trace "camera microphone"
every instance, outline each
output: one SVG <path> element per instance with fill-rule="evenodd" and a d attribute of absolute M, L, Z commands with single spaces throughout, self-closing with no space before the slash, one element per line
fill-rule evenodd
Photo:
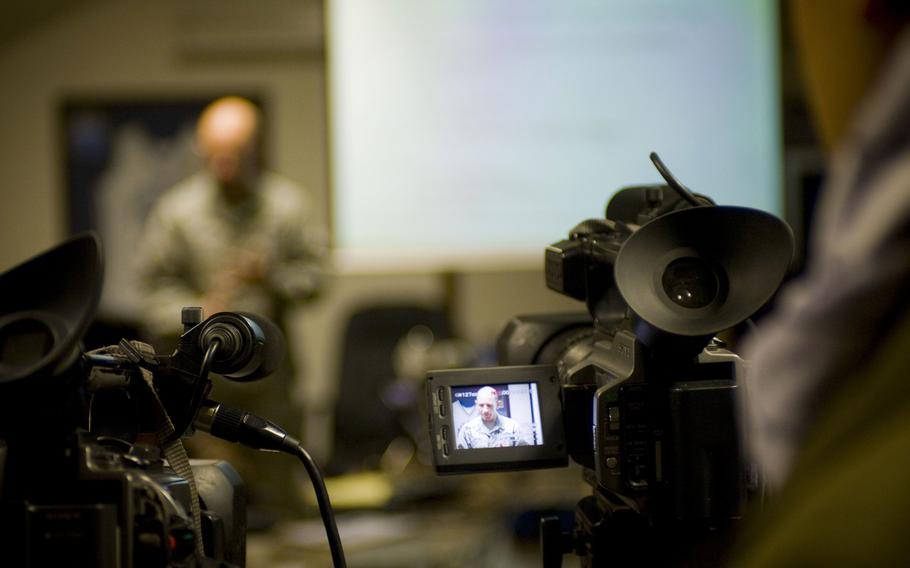
<path fill-rule="evenodd" d="M 203 323 L 198 336 L 199 347 L 205 352 L 217 341 L 218 345 L 209 370 L 233 380 L 246 382 L 259 379 L 272 373 L 278 368 L 284 357 L 284 337 L 278 327 L 268 319 L 248 313 L 224 312 L 214 315 Z"/>

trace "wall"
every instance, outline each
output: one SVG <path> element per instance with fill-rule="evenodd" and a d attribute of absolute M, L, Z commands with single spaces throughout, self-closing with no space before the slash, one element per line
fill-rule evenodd
<path fill-rule="evenodd" d="M 205 94 L 227 90 L 263 92 L 274 115 L 270 130 L 274 166 L 313 189 L 324 211 L 326 176 L 323 63 L 320 53 L 284 58 L 257 57 L 238 60 L 195 60 L 181 56 L 177 49 L 176 2 L 86 2 L 79 8 L 15 38 L 0 51 L 0 71 L 6 79 L 0 98 L 5 117 L 0 122 L 0 164 L 3 204 L 0 228 L 0 265 L 5 266 L 58 241 L 65 232 L 57 119 L 58 106 L 64 96 L 161 96 Z"/>
<path fill-rule="evenodd" d="M 147 2 L 86 1 L 47 20 L 0 45 L 0 76 L 6 78 L 0 93 L 0 108 L 5 109 L 0 132 L 0 270 L 10 266 L 58 242 L 66 236 L 63 177 L 57 115 L 63 96 L 142 97 L 207 94 L 224 90 L 262 93 L 270 112 L 268 147 L 274 168 L 312 189 L 323 223 L 327 221 L 329 204 L 326 135 L 325 69 L 322 48 L 227 57 L 188 57 L 180 48 L 186 40 L 178 18 L 187 16 L 186 6 L 175 1 Z M 336 274 L 322 300 L 303 308 L 293 317 L 291 351 L 302 367 L 299 395 L 306 399 L 309 411 L 307 442 L 315 456 L 326 455 L 331 434 L 328 427 L 339 360 L 338 346 L 346 319 L 359 305 L 399 299 L 429 303 L 441 301 L 447 288 L 440 275 L 418 271 L 411 273 Z M 500 270 L 459 274 L 454 279 L 454 311 L 457 327 L 467 339 L 478 345 L 490 343 L 508 318 L 518 313 L 578 309 L 582 306 L 546 290 L 538 269 Z M 220 3 L 196 1 L 190 15 L 197 17 Z"/>

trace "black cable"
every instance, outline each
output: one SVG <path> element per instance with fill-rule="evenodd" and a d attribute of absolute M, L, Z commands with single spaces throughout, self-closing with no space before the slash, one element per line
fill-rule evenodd
<path fill-rule="evenodd" d="M 195 409 L 200 408 L 207 393 L 209 384 L 208 380 L 208 374 L 214 357 L 222 345 L 221 340 L 216 338 L 210 342 L 207 348 L 200 367 L 199 376 L 197 380 L 191 397 L 190 408 Z M 179 436 L 184 433 L 174 433 Z"/>
<path fill-rule="evenodd" d="M 212 361 L 212 359 L 217 352 L 221 345 L 221 340 L 218 338 L 214 338 L 209 344 L 207 348 L 201 364 L 199 376 L 201 382 L 207 377 Z"/>
<path fill-rule="evenodd" d="M 339 534 L 337 528 L 334 514 L 321 472 L 317 464 L 304 448 L 298 444 L 294 453 L 304 465 L 311 480 L 315 493 L 320 512 L 325 528 L 329 545 L 333 560 L 333 565 L 337 568 L 346 568 L 346 563 Z"/>
<path fill-rule="evenodd" d="M 298 442 L 281 428 L 273 423 L 249 412 L 230 407 L 212 400 L 206 400 L 195 422 L 196 428 L 208 432 L 214 436 L 232 442 L 236 442 L 258 450 L 279 451 L 295 455 L 304 465 L 312 482 L 335 568 L 346 568 L 346 563 L 335 519 L 334 513 L 320 469 L 314 460 Z"/>

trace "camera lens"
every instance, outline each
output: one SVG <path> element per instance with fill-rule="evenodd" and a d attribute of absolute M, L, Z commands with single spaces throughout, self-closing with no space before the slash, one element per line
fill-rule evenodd
<path fill-rule="evenodd" d="M 711 304 L 718 295 L 719 287 L 718 278 L 711 266 L 703 259 L 695 257 L 683 257 L 672 261 L 666 268 L 662 277 L 662 284 L 665 292 L 673 302 L 683 307 L 692 309 L 701 308 Z"/>

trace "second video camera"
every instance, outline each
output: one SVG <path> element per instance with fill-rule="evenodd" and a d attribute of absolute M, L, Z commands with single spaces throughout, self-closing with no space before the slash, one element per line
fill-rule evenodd
<path fill-rule="evenodd" d="M 737 392 L 746 364 L 714 335 L 746 320 L 768 302 L 784 278 L 792 257 L 793 237 L 789 226 L 773 215 L 749 208 L 716 206 L 705 196 L 693 195 L 652 155 L 668 185 L 629 187 L 610 199 L 605 218 L 585 221 L 572 229 L 569 238 L 545 248 L 545 273 L 548 288 L 586 303 L 587 313 L 520 316 L 512 319 L 501 334 L 497 346 L 500 368 L 430 371 L 427 393 L 435 468 L 441 474 L 564 466 L 569 456 L 582 467 L 595 492 L 577 504 L 575 530 L 565 535 L 553 521 L 542 525 L 544 556 L 552 562 L 573 549 L 591 565 L 649 560 L 665 564 L 704 554 L 716 554 L 728 526 L 741 516 L 749 488 L 756 484 L 755 473 L 744 461 L 737 418 Z"/>

